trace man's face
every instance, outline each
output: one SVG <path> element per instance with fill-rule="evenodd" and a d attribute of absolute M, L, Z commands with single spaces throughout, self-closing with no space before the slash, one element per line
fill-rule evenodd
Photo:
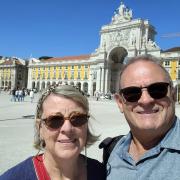
<path fill-rule="evenodd" d="M 160 136 L 166 133 L 173 123 L 175 112 L 174 92 L 170 86 L 168 86 L 168 91 L 166 96 L 160 99 L 155 99 L 151 97 L 146 88 L 142 88 L 142 94 L 139 100 L 135 102 L 130 102 L 126 101 L 122 95 L 116 96 L 116 100 L 121 112 L 123 112 L 131 129 L 132 133 L 141 133 L 143 132 L 148 133 L 152 133 L 156 134 Z M 160 82 L 165 82 L 169 83 L 169 80 L 164 71 L 157 65 L 151 62 L 139 61 L 128 66 L 123 73 L 121 77 L 121 89 L 132 86 L 141 87 L 146 87 L 153 83 Z"/>

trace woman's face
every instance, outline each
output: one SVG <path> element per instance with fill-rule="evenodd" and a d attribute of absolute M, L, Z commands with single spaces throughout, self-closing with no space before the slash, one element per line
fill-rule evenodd
<path fill-rule="evenodd" d="M 45 141 L 46 146 L 45 149 L 45 153 L 58 158 L 65 159 L 76 157 L 79 155 L 86 143 L 87 135 L 87 127 L 88 127 L 87 123 L 84 124 L 80 126 L 73 126 L 68 118 L 74 115 L 80 114 L 86 114 L 86 111 L 74 101 L 57 95 L 51 94 L 44 102 L 42 108 L 43 106 L 43 111 L 41 119 L 45 119 L 49 117 L 53 117 L 55 115 L 61 116 L 65 117 L 64 123 L 57 129 L 54 129 L 47 126 L 43 120 L 40 127 L 40 134 L 41 138 Z M 53 118 L 50 119 L 53 120 Z"/>

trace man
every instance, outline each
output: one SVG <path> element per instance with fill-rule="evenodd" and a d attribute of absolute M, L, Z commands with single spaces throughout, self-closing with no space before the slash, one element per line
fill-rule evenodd
<path fill-rule="evenodd" d="M 131 58 L 122 69 L 120 76 L 120 93 L 115 95 L 116 101 L 120 110 L 124 115 L 129 125 L 130 129 L 130 133 L 119 140 L 113 150 L 109 158 L 107 165 L 107 180 L 180 180 L 180 121 L 175 115 L 175 90 L 173 87 L 172 81 L 168 73 L 161 65 L 155 57 L 148 55 Z"/>

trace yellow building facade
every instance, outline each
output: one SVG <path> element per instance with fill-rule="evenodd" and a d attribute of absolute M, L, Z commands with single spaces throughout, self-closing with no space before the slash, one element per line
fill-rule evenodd
<path fill-rule="evenodd" d="M 31 89 L 43 90 L 47 88 L 51 85 L 60 84 L 70 84 L 76 86 L 77 86 L 81 89 L 86 93 L 88 93 L 88 89 L 90 85 L 89 80 L 90 82 L 90 69 L 91 63 L 88 62 L 90 55 L 82 55 L 80 56 L 76 56 L 61 58 L 52 58 L 44 60 L 30 60 L 28 68 L 29 73 L 28 78 L 28 88 Z"/>

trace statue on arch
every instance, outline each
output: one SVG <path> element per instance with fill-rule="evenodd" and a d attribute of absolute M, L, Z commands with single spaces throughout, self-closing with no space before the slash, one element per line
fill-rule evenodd
<path fill-rule="evenodd" d="M 128 20 L 131 20 L 133 15 L 132 9 L 129 8 L 124 5 L 123 2 L 121 2 L 120 7 L 114 12 L 114 16 L 112 18 L 112 23 L 116 24 L 116 23 Z"/>
<path fill-rule="evenodd" d="M 151 39 L 148 39 L 148 45 L 153 48 L 159 48 L 159 47 L 156 43 L 156 42 Z"/>
<path fill-rule="evenodd" d="M 120 16 L 124 16 L 125 15 L 126 7 L 123 3 L 122 1 L 121 4 L 119 8 L 119 14 Z"/>

